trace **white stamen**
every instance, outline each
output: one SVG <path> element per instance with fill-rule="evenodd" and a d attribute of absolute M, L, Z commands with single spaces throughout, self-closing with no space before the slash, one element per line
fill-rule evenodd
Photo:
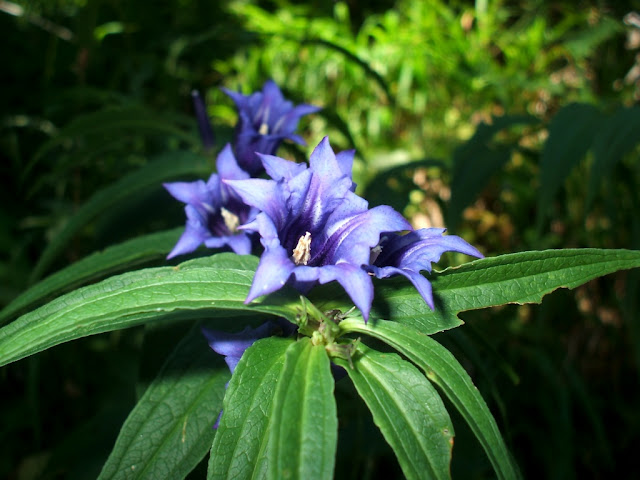
<path fill-rule="evenodd" d="M 267 135 L 269 132 L 269 127 L 267 123 L 265 122 L 261 124 L 259 130 L 259 134 L 263 135 Z"/>
<path fill-rule="evenodd" d="M 370 256 L 370 264 L 374 264 L 381 252 L 382 252 L 383 248 L 379 243 L 378 245 L 371 249 Z"/>
<path fill-rule="evenodd" d="M 239 222 L 239 217 L 222 206 L 220 212 L 226 226 L 230 232 L 234 233 L 237 229 L 239 225 L 240 221 Z"/>
<path fill-rule="evenodd" d="M 311 236 L 310 232 L 306 232 L 304 236 L 300 237 L 300 238 L 293 252 L 292 259 L 296 265 L 307 265 L 309 261 L 311 256 L 310 252 Z"/>

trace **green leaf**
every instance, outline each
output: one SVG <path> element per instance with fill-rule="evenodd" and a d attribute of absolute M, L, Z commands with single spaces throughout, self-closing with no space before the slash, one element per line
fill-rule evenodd
<path fill-rule="evenodd" d="M 494 119 L 491 124 L 480 124 L 472 138 L 454 151 L 451 190 L 451 200 L 447 215 L 448 219 L 447 224 L 451 231 L 455 231 L 464 209 L 473 202 L 482 191 L 494 173 L 498 171 L 510 158 L 515 144 L 504 144 L 492 145 L 492 141 L 495 135 L 502 130 L 517 125 L 531 124 L 536 121 L 534 117 L 528 116 L 503 116 Z"/>
<path fill-rule="evenodd" d="M 258 262 L 258 258 L 231 254 L 219 254 L 186 262 L 176 267 L 164 267 L 145 269 L 111 277 L 99 283 L 75 290 L 19 318 L 0 330 L 0 366 L 46 349 L 58 344 L 86 336 L 129 327 L 153 321 L 211 317 L 226 317 L 260 312 L 276 315 L 295 320 L 296 306 L 300 301 L 296 294 L 287 299 L 287 292 L 283 291 L 247 305 L 244 304 Z"/>
<path fill-rule="evenodd" d="M 348 49 L 334 42 L 321 38 L 308 38 L 302 40 L 301 44 L 313 44 L 323 46 L 333 50 L 343 55 L 348 60 L 353 62 L 361 67 L 365 72 L 369 76 L 379 85 L 384 92 L 389 102 L 393 105 L 396 103 L 394 98 L 384 78 L 373 68 L 365 61 L 360 58 Z"/>
<path fill-rule="evenodd" d="M 111 132 L 123 132 L 127 134 L 131 132 L 157 134 L 165 136 L 170 135 L 185 141 L 193 147 L 198 147 L 200 142 L 197 136 L 175 127 L 175 119 L 164 118 L 156 112 L 137 106 L 128 106 L 126 107 L 111 107 L 95 112 L 79 116 L 57 132 L 56 136 L 44 144 L 36 153 L 22 176 L 26 177 L 35 164 L 47 154 L 57 147 L 81 136 L 99 135 L 103 136 Z"/>
<path fill-rule="evenodd" d="M 584 157 L 591 146 L 595 133 L 601 128 L 602 114 L 597 107 L 587 104 L 572 104 L 563 108 L 555 115 L 549 127 L 549 135 L 544 147 L 540 162 L 540 188 L 538 198 L 538 216 L 537 221 L 539 230 L 545 218 L 552 200 L 572 170 Z"/>
<path fill-rule="evenodd" d="M 441 161 L 433 159 L 425 159 L 423 160 L 408 160 L 407 163 L 391 167 L 379 172 L 367 183 L 365 192 L 362 196 L 367 199 L 370 205 L 388 205 L 401 212 L 405 210 L 409 202 L 410 193 L 415 189 L 415 185 L 412 179 L 416 169 L 420 168 L 437 167 L 441 169 L 445 167 Z M 381 157 L 378 157 L 367 164 L 367 168 L 369 172 L 375 167 L 370 166 Z M 391 163 L 391 159 L 392 155 L 388 155 L 388 163 Z"/>
<path fill-rule="evenodd" d="M 264 477 L 267 473 L 266 457 L 269 444 L 269 434 L 268 427 L 272 413 L 271 407 L 276 389 L 284 367 L 286 351 L 293 344 L 293 340 L 276 337 L 270 337 L 257 341 L 245 351 L 232 376 L 223 404 L 223 414 L 211 450 L 208 474 L 208 479 L 235 478 L 247 478 Z"/>
<path fill-rule="evenodd" d="M 451 200 L 447 211 L 448 229 L 454 232 L 460 222 L 464 209 L 473 203 L 487 185 L 493 174 L 500 170 L 511 158 L 512 151 L 510 147 L 502 146 L 489 148 L 483 146 L 473 152 L 471 157 L 461 158 L 461 153 L 453 159 L 466 167 L 455 169 L 451 183 Z"/>
<path fill-rule="evenodd" d="M 374 421 L 395 453 L 406 478 L 412 479 L 451 478 L 449 470 L 454 433 L 452 424 L 440 397 L 431 384 L 412 364 L 403 360 L 395 354 L 384 354 L 360 345 L 351 369 L 346 361 L 338 359 L 333 361 L 346 369 L 358 392 L 372 413 Z"/>
<path fill-rule="evenodd" d="M 606 16 L 602 16 L 594 25 L 590 25 L 589 28 L 580 29 L 577 33 L 567 37 L 563 43 L 568 52 L 575 58 L 584 58 L 593 54 L 598 45 L 610 39 L 623 31 L 624 27 L 617 19 Z"/>
<path fill-rule="evenodd" d="M 622 107 L 610 118 L 606 119 L 593 141 L 594 163 L 591 169 L 585 211 L 590 209 L 598 191 L 603 182 L 608 180 L 614 167 L 624 156 L 640 143 L 640 107 L 635 106 L 628 108 Z"/>
<path fill-rule="evenodd" d="M 119 205 L 125 205 L 137 197 L 162 188 L 162 182 L 187 176 L 208 176 L 212 169 L 207 159 L 203 157 L 187 151 L 181 151 L 164 154 L 137 170 L 127 175 L 115 183 L 95 193 L 70 219 L 49 245 L 45 249 L 33 271 L 31 277 L 32 281 L 41 277 L 74 235 L 91 221 L 100 215 Z"/>
<path fill-rule="evenodd" d="M 299 478 L 304 479 L 332 479 L 337 445 L 337 415 L 335 399 L 333 394 L 334 382 L 331 372 L 329 359 L 323 345 L 313 346 L 309 338 L 304 338 L 289 347 L 286 353 L 284 368 L 278 380 L 271 413 L 269 444 L 273 447 L 268 450 L 269 477 L 275 479 Z"/>
<path fill-rule="evenodd" d="M 574 288 L 598 277 L 621 270 L 640 267 L 640 251 L 605 249 L 565 249 L 561 250 L 529 251 L 476 260 L 455 268 L 450 268 L 427 276 L 432 284 L 436 309 L 431 310 L 408 281 L 400 277 L 375 282 L 375 297 L 370 318 L 390 319 L 413 326 L 420 331 L 429 335 L 464 324 L 456 315 L 461 312 L 512 303 L 518 304 L 539 303 L 543 296 L 559 288 Z M 322 310 L 338 309 L 346 312 L 353 304 L 338 287 L 331 285 L 326 287 L 315 289 L 309 297 L 312 302 Z"/>
<path fill-rule="evenodd" d="M 456 268 L 450 268 L 436 275 L 432 283 L 436 294 L 436 309 L 438 309 L 438 299 L 442 300 L 446 308 L 459 312 L 511 303 L 516 304 L 539 303 L 545 295 L 559 288 L 574 288 L 598 277 L 621 270 L 640 267 L 640 251 L 607 249 L 590 249 L 586 248 L 521 252 L 473 261 Z"/>
<path fill-rule="evenodd" d="M 59 271 L 36 284 L 16 298 L 0 312 L 0 326 L 19 313 L 34 308 L 48 299 L 82 285 L 114 273 L 136 266 L 164 258 L 175 244 L 184 228 L 180 227 L 175 229 L 143 236 L 124 242 L 88 256 Z"/>
<path fill-rule="evenodd" d="M 170 480 L 183 478 L 202 460 L 209 450 L 215 434 L 212 427 L 221 409 L 226 383 L 231 375 L 221 358 L 210 349 L 200 330 L 196 324 L 177 346 L 154 381 L 150 385 L 123 425 L 113 450 L 104 466 L 99 478 L 103 480 L 110 479 L 165 479 Z"/>
<path fill-rule="evenodd" d="M 497 474 L 499 479 L 512 479 L 520 476 L 518 471 L 510 456 L 496 423 L 483 398 L 464 369 L 448 350 L 425 334 L 409 326 L 394 322 L 378 320 L 365 324 L 362 319 L 344 319 L 339 326 L 345 333 L 356 332 L 367 334 L 379 339 L 393 347 L 421 368 L 429 379 L 438 385 L 467 422 L 485 450 Z"/>

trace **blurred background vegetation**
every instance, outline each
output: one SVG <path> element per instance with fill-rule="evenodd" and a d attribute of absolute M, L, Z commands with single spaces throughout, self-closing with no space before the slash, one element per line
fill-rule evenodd
<path fill-rule="evenodd" d="M 3 33 L 2 90 L 0 94 L 0 169 L 0 307 L 7 304 L 27 287 L 59 268 L 113 243 L 184 224 L 182 208 L 159 187 L 163 180 L 207 177 L 216 154 L 201 149 L 189 93 L 198 89 L 206 99 L 220 149 L 231 137 L 237 113 L 219 86 L 249 92 L 260 89 L 265 80 L 273 78 L 289 98 L 324 108 L 301 123 L 308 151 L 286 144 L 280 155 L 300 159 L 327 134 L 335 150 L 355 148 L 358 191 L 373 204 L 390 204 L 407 215 L 416 227 L 446 226 L 491 256 L 530 249 L 579 247 L 640 248 L 638 144 L 640 137 L 640 1 L 459 0 L 334 1 L 168 0 L 150 3 L 114 0 L 0 0 L 0 29 Z M 573 291 L 561 290 L 535 306 L 510 306 L 464 315 L 467 326 L 436 337 L 463 360 L 491 407 L 526 477 L 555 479 L 626 477 L 640 443 L 640 324 L 640 276 L 633 270 L 593 281 Z M 141 328 L 90 338 L 57 348 L 0 370 L 0 478 L 95 478 L 138 394 L 171 345 Z M 347 387 L 338 388 L 341 432 L 337 478 L 371 478 L 399 475 L 394 458 Z M 482 451 L 459 421 L 454 451 L 453 478 L 491 478 L 492 471 Z M 365 431 L 367 442 L 353 440 Z M 448 256 L 451 264 L 465 259 Z"/>

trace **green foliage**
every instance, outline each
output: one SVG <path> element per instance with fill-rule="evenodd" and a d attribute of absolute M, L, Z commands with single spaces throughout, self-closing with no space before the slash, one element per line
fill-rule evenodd
<path fill-rule="evenodd" d="M 177 267 L 160 267 L 134 271 L 109 278 L 97 284 L 81 288 L 59 298 L 19 318 L 0 330 L 0 366 L 64 342 L 86 336 L 142 324 L 151 320 L 155 321 L 196 318 L 219 315 L 226 316 L 247 314 L 251 312 L 269 313 L 293 319 L 296 313 L 286 296 L 272 296 L 257 304 L 250 306 L 244 304 L 257 262 L 256 258 L 223 255 L 189 261 Z"/>
<path fill-rule="evenodd" d="M 40 305 L 46 300 L 60 294 L 111 274 L 165 258 L 167 253 L 172 249 L 182 232 L 182 227 L 168 231 L 151 234 L 133 239 L 118 245 L 110 247 L 101 252 L 94 253 L 46 278 L 21 294 L 0 312 L 0 324 L 4 324 L 18 313 Z"/>
<path fill-rule="evenodd" d="M 70 0 L 51 2 L 4 2 L 0 20 L 5 39 L 7 83 L 0 98 L 0 146 L 4 186 L 0 193 L 0 354 L 0 410 L 4 411 L 0 478 L 86 478 L 102 471 L 102 478 L 163 478 L 208 477 L 391 477 L 397 465 L 408 478 L 486 478 L 517 478 L 519 465 L 527 478 L 615 477 L 625 474 L 639 437 L 638 390 L 632 381 L 640 369 L 639 272 L 600 276 L 640 266 L 638 135 L 638 69 L 633 21 L 621 20 L 633 6 L 529 0 L 518 2 L 293 2 L 172 0 L 157 6 L 112 1 Z M 335 284 L 315 288 L 304 301 L 288 291 L 244 305 L 257 258 L 220 254 L 166 267 L 164 259 L 182 229 L 182 210 L 159 185 L 164 181 L 208 177 L 213 159 L 201 152 L 188 97 L 193 88 L 205 93 L 219 148 L 230 138 L 237 116 L 219 85 L 251 92 L 271 77 L 292 100 L 323 106 L 323 112 L 301 122 L 310 146 L 328 133 L 338 149 L 356 148 L 356 183 L 370 204 L 387 204 L 404 211 L 416 227 L 445 225 L 478 246 L 488 258 L 430 274 L 437 306 L 431 312 L 406 279 L 375 282 L 376 296 L 369 324 L 352 315 L 338 323 L 334 339 L 266 338 L 247 349 L 225 392 L 227 369 L 199 335 L 200 320 L 235 330 L 273 314 L 300 323 L 308 314 L 322 325 L 333 323 L 331 310 L 348 311 L 351 302 Z M 389 447 L 349 415 L 361 395 Z M 365 435 L 346 453 L 335 446 L 354 424 Z M 328 365 L 343 364 L 350 378 L 335 383 Z M 162 326 L 163 345 L 153 344 L 151 331 L 138 326 Z M 285 156 L 303 156 L 288 144 Z M 220 429 L 211 428 L 223 406 Z M 119 434 L 113 429 L 130 413 Z M 456 266 L 460 257 L 442 259 Z M 141 395 L 132 411 L 134 391 Z"/>
<path fill-rule="evenodd" d="M 360 346 L 357 352 L 353 370 L 345 361 L 337 361 L 346 369 L 358 392 L 363 398 L 371 411 L 375 423 L 379 427 L 396 454 L 405 476 L 410 479 L 427 478 L 449 478 L 449 465 L 454 433 L 452 424 L 442 402 L 433 386 L 413 365 L 403 361 L 397 355 L 383 354 Z"/>
<path fill-rule="evenodd" d="M 439 387 L 462 415 L 484 448 L 499 478 L 509 479 L 519 477 L 517 469 L 510 457 L 495 421 L 482 397 L 468 375 L 450 352 L 422 332 L 399 323 L 380 320 L 369 326 L 358 320 L 347 319 L 339 325 L 346 332 L 358 332 L 370 335 L 387 343 L 404 355 L 423 370 L 427 378 Z"/>
<path fill-rule="evenodd" d="M 304 338 L 289 347 L 286 352 L 283 369 L 278 379 L 270 416 L 270 429 L 268 443 L 266 450 L 270 478 L 306 478 L 329 479 L 333 478 L 338 429 L 335 399 L 333 395 L 333 380 L 330 369 L 330 362 L 323 345 L 312 345 L 310 338 Z"/>
<path fill-rule="evenodd" d="M 228 368 L 219 359 L 211 355 L 211 351 L 202 336 L 199 328 L 192 328 L 176 347 L 155 379 L 146 390 L 122 427 L 116 445 L 98 478 L 102 479 L 121 478 L 135 478 L 166 479 L 183 478 L 200 462 L 210 448 L 215 432 L 211 427 L 211 419 L 218 415 L 221 407 L 225 384 L 229 378 Z"/>
<path fill-rule="evenodd" d="M 584 157 L 590 146 L 589 140 L 593 138 L 601 127 L 602 115 L 595 106 L 586 104 L 571 104 L 559 111 L 552 121 L 549 127 L 549 136 L 545 144 L 540 161 L 540 181 L 541 187 L 538 199 L 538 224 L 540 228 L 545 215 L 553 199 L 571 171 Z"/>
<path fill-rule="evenodd" d="M 448 476 L 453 428 L 441 402 L 427 378 L 442 388 L 472 427 L 501 477 L 510 478 L 516 473 L 492 418 L 461 367 L 446 350 L 440 351 L 426 335 L 457 326 L 459 312 L 508 303 L 539 302 L 544 295 L 560 287 L 573 288 L 604 273 L 640 266 L 639 252 L 584 249 L 522 253 L 481 260 L 435 275 L 432 282 L 439 308 L 426 313 L 422 298 L 411 288 L 399 288 L 396 281 L 378 288 L 377 297 L 384 299 L 391 323 L 374 319 L 370 328 L 359 320 L 346 320 L 340 325 L 342 332 L 365 332 L 388 343 L 425 370 L 426 378 L 399 359 L 360 347 L 354 357 L 354 371 L 346 360 L 333 359 L 346 368 L 358 391 L 365 400 L 407 477 L 444 477 Z M 225 400 L 223 420 L 211 451 L 210 476 L 249 468 L 267 472 L 277 479 L 295 473 L 330 478 L 336 439 L 336 418 L 327 356 L 322 346 L 312 346 L 309 339 L 297 342 L 274 340 L 257 342 L 242 359 Z M 166 267 L 142 270 L 121 275 L 70 293 L 0 329 L 0 361 L 5 364 L 63 342 L 97 333 L 159 320 L 228 316 L 244 311 L 274 313 L 296 321 L 303 309 L 290 299 L 271 300 L 245 306 L 242 302 L 249 290 L 251 273 L 257 265 L 255 258 L 226 254 L 189 261 L 176 268 Z M 187 403 L 186 391 L 192 391 L 196 402 L 210 388 L 211 376 L 175 379 L 171 382 L 168 386 L 162 376 L 147 391 L 123 429 L 115 451 L 102 474 L 110 477 L 126 465 L 143 465 L 140 476 L 160 468 L 157 474 L 166 477 L 193 467 L 204 453 L 195 439 L 197 454 L 185 446 L 185 466 L 178 457 L 175 468 L 164 465 L 159 447 L 143 444 L 131 447 L 139 428 L 158 430 L 157 422 L 163 422 L 163 410 L 152 407 L 157 402 L 172 402 L 175 395 Z M 166 427 L 167 440 L 160 442 L 162 449 L 179 438 L 178 428 L 195 406 L 183 403 L 170 409 L 175 417 Z M 190 333 L 188 347 L 176 347 L 177 368 L 182 369 L 181 351 L 194 355 L 202 350 L 190 345 L 195 341 Z M 202 419 L 212 421 L 217 407 L 202 412 Z M 144 456 L 125 461 L 120 458 L 129 451 Z M 329 305 L 344 311 L 350 306 L 342 301 Z M 234 463 L 238 448 L 245 452 L 240 464 Z M 380 318 L 380 307 L 375 306 L 371 317 Z M 196 382 L 192 388 L 184 382 Z"/>
<path fill-rule="evenodd" d="M 47 246 L 35 267 L 32 274 L 33 279 L 38 279 L 77 231 L 83 227 L 91 220 L 111 209 L 126 205 L 138 196 L 142 196 L 151 190 L 156 191 L 160 189 L 162 182 L 182 177 L 200 174 L 204 176 L 209 169 L 205 160 L 201 157 L 188 152 L 177 152 L 164 155 L 123 178 L 117 182 L 95 193 L 71 218 L 57 234 L 54 240 Z"/>
<path fill-rule="evenodd" d="M 266 476 L 269 466 L 266 462 L 267 456 L 272 454 L 269 450 L 274 447 L 270 442 L 269 426 L 272 419 L 271 412 L 278 380 L 283 373 L 286 353 L 292 344 L 291 340 L 272 337 L 258 341 L 245 352 L 230 383 L 223 405 L 223 415 L 211 449 L 209 463 L 208 478 L 222 478 L 226 477 L 245 478 L 257 476 Z"/>

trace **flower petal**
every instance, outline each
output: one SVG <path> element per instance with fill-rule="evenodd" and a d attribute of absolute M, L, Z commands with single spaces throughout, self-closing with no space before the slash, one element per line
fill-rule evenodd
<path fill-rule="evenodd" d="M 283 180 L 288 181 L 303 171 L 307 169 L 307 164 L 300 164 L 271 155 L 258 154 L 267 173 L 273 180 L 278 181 Z"/>
<path fill-rule="evenodd" d="M 415 271 L 388 266 L 380 268 L 373 266 L 369 267 L 376 277 L 381 279 L 396 275 L 402 275 L 409 279 L 419 293 L 427 304 L 433 311 L 434 305 L 431 283 L 421 274 Z"/>
<path fill-rule="evenodd" d="M 231 149 L 231 145 L 227 143 L 220 153 L 218 154 L 216 162 L 217 171 L 221 179 L 238 180 L 248 179 L 250 177 L 247 172 L 240 168 Z"/>
<path fill-rule="evenodd" d="M 246 327 L 241 331 L 236 333 L 231 333 L 205 328 L 201 328 L 211 348 L 217 353 L 226 356 L 225 360 L 233 373 L 238 362 L 245 351 L 249 347 L 259 339 L 269 336 L 274 332 L 275 324 L 269 321 L 256 328 Z"/>
<path fill-rule="evenodd" d="M 186 225 L 185 230 L 176 244 L 167 257 L 168 260 L 178 255 L 194 252 L 209 234 L 197 219 L 198 215 L 190 205 L 186 205 L 185 210 L 189 219 Z"/>
<path fill-rule="evenodd" d="M 278 245 L 265 250 L 261 257 L 248 295 L 245 301 L 246 304 L 259 297 L 276 291 L 283 287 L 289 278 L 295 266 L 284 248 Z"/>
<path fill-rule="evenodd" d="M 163 185 L 168 192 L 176 199 L 186 204 L 190 204 L 199 203 L 205 201 L 210 195 L 207 190 L 206 182 L 199 180 L 192 182 L 181 182 L 163 183 Z"/>
<path fill-rule="evenodd" d="M 316 282 L 322 284 L 328 283 L 332 281 L 338 281 L 354 303 L 356 307 L 360 309 L 366 322 L 368 318 L 373 298 L 373 287 L 371 276 L 360 267 L 344 262 L 333 265 L 327 265 L 319 267 L 298 266 L 293 271 L 295 278 L 294 287 L 302 287 L 302 290 L 306 290 Z"/>
<path fill-rule="evenodd" d="M 247 101 L 249 97 L 242 94 L 238 92 L 233 91 L 223 87 L 220 89 L 233 100 L 238 110 L 243 111 L 246 107 L 248 102 Z"/>
<path fill-rule="evenodd" d="M 332 227 L 327 230 L 328 239 L 325 245 L 325 251 L 321 253 L 326 257 L 322 263 L 330 263 L 347 262 L 358 266 L 369 263 L 371 249 L 379 243 L 381 234 L 391 231 L 398 231 L 411 228 L 410 224 L 397 212 L 388 206 L 382 205 L 337 222 L 331 217 Z"/>
<path fill-rule="evenodd" d="M 382 245 L 382 252 L 374 263 L 378 266 L 393 266 L 418 272 L 422 270 L 431 271 L 431 263 L 438 262 L 443 252 L 454 251 L 481 258 L 484 256 L 475 248 L 459 237 L 454 235 L 443 235 L 446 229 L 432 228 L 428 228 L 410 232 L 404 236 L 392 235 Z"/>
<path fill-rule="evenodd" d="M 353 162 L 354 160 L 355 150 L 346 150 L 340 152 L 336 154 L 336 159 L 339 165 L 341 172 L 345 175 L 352 176 Z"/>
<path fill-rule="evenodd" d="M 280 218 L 282 207 L 284 200 L 282 196 L 282 192 L 274 181 L 253 178 L 246 180 L 226 180 L 222 182 L 227 185 L 248 205 L 252 206 L 265 213 L 273 219 Z"/>

